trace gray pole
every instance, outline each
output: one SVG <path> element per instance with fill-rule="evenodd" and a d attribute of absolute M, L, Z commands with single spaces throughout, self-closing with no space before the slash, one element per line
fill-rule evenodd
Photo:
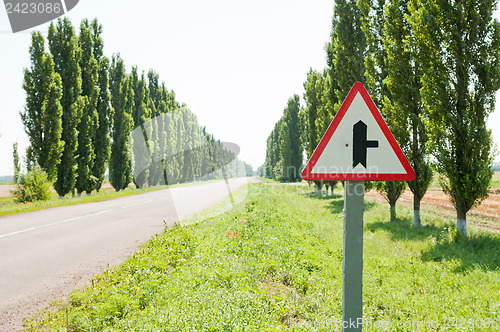
<path fill-rule="evenodd" d="M 363 258 L 363 221 L 364 199 L 364 181 L 345 181 L 344 210 L 344 232 L 343 255 L 343 292 L 342 315 L 342 331 L 362 331 L 362 280 Z"/>
<path fill-rule="evenodd" d="M 234 199 L 233 197 L 230 186 L 227 175 L 227 173 L 224 165 L 222 168 L 222 170 L 223 176 L 225 180 L 226 185 L 231 202 L 234 207 L 235 205 Z"/>

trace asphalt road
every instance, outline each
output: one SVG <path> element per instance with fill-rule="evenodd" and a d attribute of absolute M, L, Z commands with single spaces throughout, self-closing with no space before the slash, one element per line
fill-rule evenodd
<path fill-rule="evenodd" d="M 81 287 L 93 277 L 110 266 L 117 265 L 134 252 L 138 246 L 154 235 L 163 231 L 166 223 L 169 227 L 179 220 L 201 211 L 227 198 L 228 190 L 225 183 L 221 181 L 180 187 L 119 198 L 107 201 L 56 208 L 0 218 L 0 331 L 14 331 L 22 328 L 22 319 L 31 315 L 47 307 L 53 300 L 62 298 L 73 289 Z M 231 190 L 235 190 L 254 179 L 236 179 L 230 181 Z"/>

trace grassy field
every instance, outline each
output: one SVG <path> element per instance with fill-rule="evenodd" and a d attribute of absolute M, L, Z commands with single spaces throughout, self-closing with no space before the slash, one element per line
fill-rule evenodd
<path fill-rule="evenodd" d="M 491 183 L 490 188 L 495 188 L 500 189 L 500 171 L 496 171 L 493 176 L 492 182 Z"/>
<path fill-rule="evenodd" d="M 343 197 L 338 194 L 333 198 L 317 198 L 311 195 L 307 186 L 260 185 L 251 185 L 250 196 L 234 209 L 216 217 L 205 219 L 203 214 L 154 237 L 122 265 L 94 278 L 88 288 L 74 291 L 67 304 L 60 304 L 39 316 L 26 321 L 26 331 L 340 331 L 338 323 L 341 319 L 342 291 L 342 277 Z M 500 236 L 470 229 L 469 240 L 458 239 L 451 223 L 436 216 L 423 214 L 423 227 L 412 230 L 412 211 L 400 208 L 398 222 L 389 223 L 389 206 L 366 202 L 364 236 L 364 307 L 365 331 L 400 331 L 426 331 L 445 330 L 458 331 L 497 330 L 500 326 Z"/>
<path fill-rule="evenodd" d="M 493 177 L 489 187 L 490 188 L 500 189 L 500 171 L 495 171 L 493 175 Z M 435 189 L 441 189 L 437 176 L 435 175 L 432 182 L 431 183 L 430 188 Z"/>

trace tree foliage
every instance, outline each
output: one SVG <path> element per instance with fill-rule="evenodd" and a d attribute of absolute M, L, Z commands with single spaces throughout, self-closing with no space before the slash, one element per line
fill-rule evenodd
<path fill-rule="evenodd" d="M 26 93 L 26 104 L 24 108 L 24 112 L 21 112 L 21 118 L 30 143 L 27 153 L 28 164 L 39 165 L 48 175 L 51 179 L 55 178 L 56 172 L 56 168 L 60 162 L 61 155 L 64 144 L 61 140 L 62 128 L 61 115 L 62 117 L 62 109 L 60 101 L 62 94 L 61 78 L 54 70 L 54 63 L 51 55 L 45 51 L 45 44 L 43 36 L 38 32 L 32 33 L 32 43 L 30 47 L 30 53 L 31 67 L 24 70 L 24 77 L 23 88 Z"/>
<path fill-rule="evenodd" d="M 390 222 L 396 221 L 396 205 L 397 201 L 405 190 L 406 186 L 406 182 L 402 181 L 378 181 L 375 185 L 376 189 L 384 198 L 390 206 Z"/>
<path fill-rule="evenodd" d="M 114 110 L 114 125 L 112 129 L 112 137 L 113 141 L 111 146 L 110 169 L 109 179 L 112 186 L 118 191 L 127 188 L 132 179 L 131 175 L 132 169 L 128 141 L 128 136 L 132 128 L 132 119 L 131 115 L 132 111 L 133 93 L 130 80 L 126 75 L 124 62 L 119 55 L 113 56 L 110 72 L 111 103 Z"/>
<path fill-rule="evenodd" d="M 42 170 L 40 166 L 36 166 L 30 171 L 25 174 L 20 174 L 19 179 L 14 190 L 12 192 L 15 198 L 15 201 L 19 203 L 23 203 L 39 201 L 45 201 L 50 199 L 51 195 L 51 187 L 50 183 L 48 179 L 48 175 Z"/>
<path fill-rule="evenodd" d="M 94 147 L 95 157 L 92 173 L 95 179 L 95 188 L 97 191 L 101 188 L 110 157 L 111 135 L 110 135 L 113 124 L 114 111 L 111 105 L 111 98 L 109 90 L 109 60 L 106 56 L 99 59 L 99 70 L 98 74 L 99 78 L 98 84 L 99 90 L 99 96 L 96 107 L 98 116 L 98 120 L 97 127 L 95 131 Z"/>
<path fill-rule="evenodd" d="M 387 3 L 387 0 L 361 0 L 357 3 L 362 14 L 361 18 L 362 26 L 366 41 L 365 58 L 365 74 L 366 80 L 365 84 L 370 93 L 371 97 L 386 121 L 391 132 L 395 133 L 395 129 L 398 129 L 393 118 L 395 116 L 401 116 L 401 114 L 390 112 L 386 102 L 392 100 L 392 95 L 390 90 L 387 85 L 388 70 L 388 53 L 385 47 L 384 42 L 385 25 L 387 18 L 384 9 Z M 405 182 L 395 181 L 381 181 L 383 182 L 370 183 L 366 186 L 370 189 L 375 186 L 376 190 L 380 192 L 390 205 L 391 217 L 391 221 L 396 220 L 396 203 L 406 187 Z"/>
<path fill-rule="evenodd" d="M 77 177 L 75 186 L 79 194 L 83 192 L 91 193 L 95 187 L 97 180 L 92 173 L 95 161 L 95 150 L 96 130 L 98 123 L 98 119 L 97 104 L 99 96 L 98 75 L 98 63 L 94 56 L 94 45 L 91 25 L 87 19 L 81 21 L 79 39 L 79 46 L 81 51 L 80 64 L 82 78 L 81 111 L 80 120 L 77 128 L 78 132 L 77 157 Z"/>
<path fill-rule="evenodd" d="M 60 100 L 62 108 L 62 117 L 61 115 L 62 127 L 61 139 L 64 143 L 64 146 L 60 162 L 57 167 L 57 179 L 54 184 L 54 188 L 61 197 L 73 191 L 75 187 L 76 179 L 76 152 L 78 141 L 78 132 L 77 127 L 80 119 L 81 109 L 84 103 L 81 99 L 82 84 L 81 71 L 79 64 L 81 53 L 76 34 L 72 25 L 68 18 L 58 19 L 57 25 L 51 23 L 48 34 L 49 46 L 50 52 L 54 60 L 55 70 L 61 77 L 62 87 L 62 95 Z"/>
<path fill-rule="evenodd" d="M 310 158 L 330 124 L 336 112 L 329 96 L 331 87 L 329 83 L 330 79 L 327 71 L 320 72 L 310 69 L 304 84 L 304 100 L 306 105 L 305 109 L 301 112 L 302 130 L 302 138 L 307 157 Z"/>
<path fill-rule="evenodd" d="M 414 32 L 408 19 L 409 13 L 406 1 L 398 0 L 389 1 L 385 10 L 385 18 L 383 33 L 383 44 L 387 55 L 386 66 L 387 70 L 385 80 L 391 96 L 384 99 L 384 113 L 391 130 L 416 173 L 415 180 L 409 181 L 408 185 L 414 196 L 414 226 L 420 226 L 420 203 L 432 180 L 432 173 L 426 145 L 428 141 L 427 129 L 424 123 L 425 114 L 420 94 L 422 69 L 420 62 L 416 61 L 416 55 L 417 47 Z"/>
<path fill-rule="evenodd" d="M 287 106 L 284 110 L 283 115 L 280 120 L 276 123 L 274 128 L 267 140 L 267 147 L 265 169 L 266 175 L 280 181 L 294 182 L 302 180 L 300 175 L 302 164 L 302 151 L 303 153 L 300 130 L 301 126 L 299 113 L 302 113 L 300 105 L 299 95 L 295 95 L 288 100 Z"/>
<path fill-rule="evenodd" d="M 307 75 L 306 81 L 304 83 L 304 99 L 306 106 L 301 113 L 302 140 L 308 160 L 312 155 L 331 122 L 336 112 L 334 107 L 336 100 L 332 86 L 331 79 L 326 69 L 322 72 L 320 72 L 310 69 Z M 337 182 L 335 181 L 326 182 L 322 181 L 314 181 L 316 189 L 318 195 L 321 195 L 323 185 L 327 186 L 328 193 L 328 187 L 332 187 L 332 194 Z"/>
<path fill-rule="evenodd" d="M 362 13 L 357 3 L 357 0 L 337 0 L 335 3 L 332 21 L 331 40 L 327 45 L 327 57 L 328 71 L 331 81 L 331 98 L 333 102 L 337 111 L 354 83 L 358 81 L 365 82 L 365 71 L 364 60 L 366 44 L 366 38 L 362 28 Z"/>
<path fill-rule="evenodd" d="M 32 170 L 39 164 L 54 182 L 54 187 L 61 197 L 75 190 L 79 193 L 99 191 L 105 178 L 105 171 L 109 168 L 110 181 L 116 190 L 123 190 L 133 180 L 137 187 L 209 179 L 222 179 L 221 167 L 227 177 L 252 175 L 251 166 L 235 159 L 238 151 L 233 151 L 199 125 L 195 115 L 177 101 L 173 91 L 169 91 L 154 70 L 149 70 L 147 77 L 134 66 L 130 74 L 126 72 L 124 63 L 119 55 L 113 57 L 111 65 L 109 59 L 103 53 L 102 27 L 97 20 L 82 20 L 78 36 L 70 21 L 66 18 L 50 24 L 48 36 L 50 54 L 45 51 L 43 36 L 38 32 L 33 33 L 30 51 L 31 67 L 25 70 L 24 88 L 27 94 L 25 110 L 21 114 L 31 144 L 28 150 L 27 170 Z M 140 127 L 140 136 L 133 139 L 132 130 Z M 135 177 L 131 175 L 136 168 L 141 170 Z M 292 112 L 290 116 L 298 116 Z"/>
<path fill-rule="evenodd" d="M 428 115 L 427 127 L 430 139 L 429 145 L 434 155 L 434 166 L 441 175 L 443 189 L 450 197 L 457 210 L 457 229 L 466 235 L 466 213 L 486 198 L 488 194 L 488 186 L 492 177 L 491 163 L 493 159 L 491 131 L 485 126 L 488 116 L 494 108 L 495 93 L 500 87 L 500 27 L 498 21 L 492 17 L 498 1 L 489 0 L 485 1 L 469 0 L 450 3 L 425 0 L 414 0 L 409 2 L 410 21 L 418 48 L 417 59 L 422 65 L 421 87 L 420 91 L 423 103 Z"/>
<path fill-rule="evenodd" d="M 92 173 L 95 183 L 94 189 L 99 191 L 103 183 L 110 155 L 111 138 L 110 134 L 113 122 L 113 110 L 111 107 L 109 87 L 109 59 L 103 55 L 103 50 L 104 44 L 101 35 L 103 31 L 102 25 L 95 18 L 91 24 L 93 48 L 93 55 L 97 63 L 98 69 L 98 80 L 97 84 L 98 90 L 98 98 L 96 103 L 97 121 L 96 127 L 94 131 L 95 135 L 93 138 L 95 157 L 91 174 Z"/>
<path fill-rule="evenodd" d="M 19 180 L 21 172 L 21 166 L 19 154 L 18 149 L 18 143 L 16 142 L 14 143 L 13 144 L 13 157 L 14 177 L 14 183 L 17 184 Z"/>

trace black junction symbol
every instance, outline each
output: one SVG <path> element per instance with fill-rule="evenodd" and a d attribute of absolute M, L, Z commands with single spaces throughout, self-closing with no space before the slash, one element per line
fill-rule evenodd
<path fill-rule="evenodd" d="M 360 164 L 367 168 L 366 162 L 367 158 L 367 148 L 378 148 L 378 141 L 367 141 L 367 126 L 364 122 L 360 120 L 353 127 L 353 168 Z"/>

